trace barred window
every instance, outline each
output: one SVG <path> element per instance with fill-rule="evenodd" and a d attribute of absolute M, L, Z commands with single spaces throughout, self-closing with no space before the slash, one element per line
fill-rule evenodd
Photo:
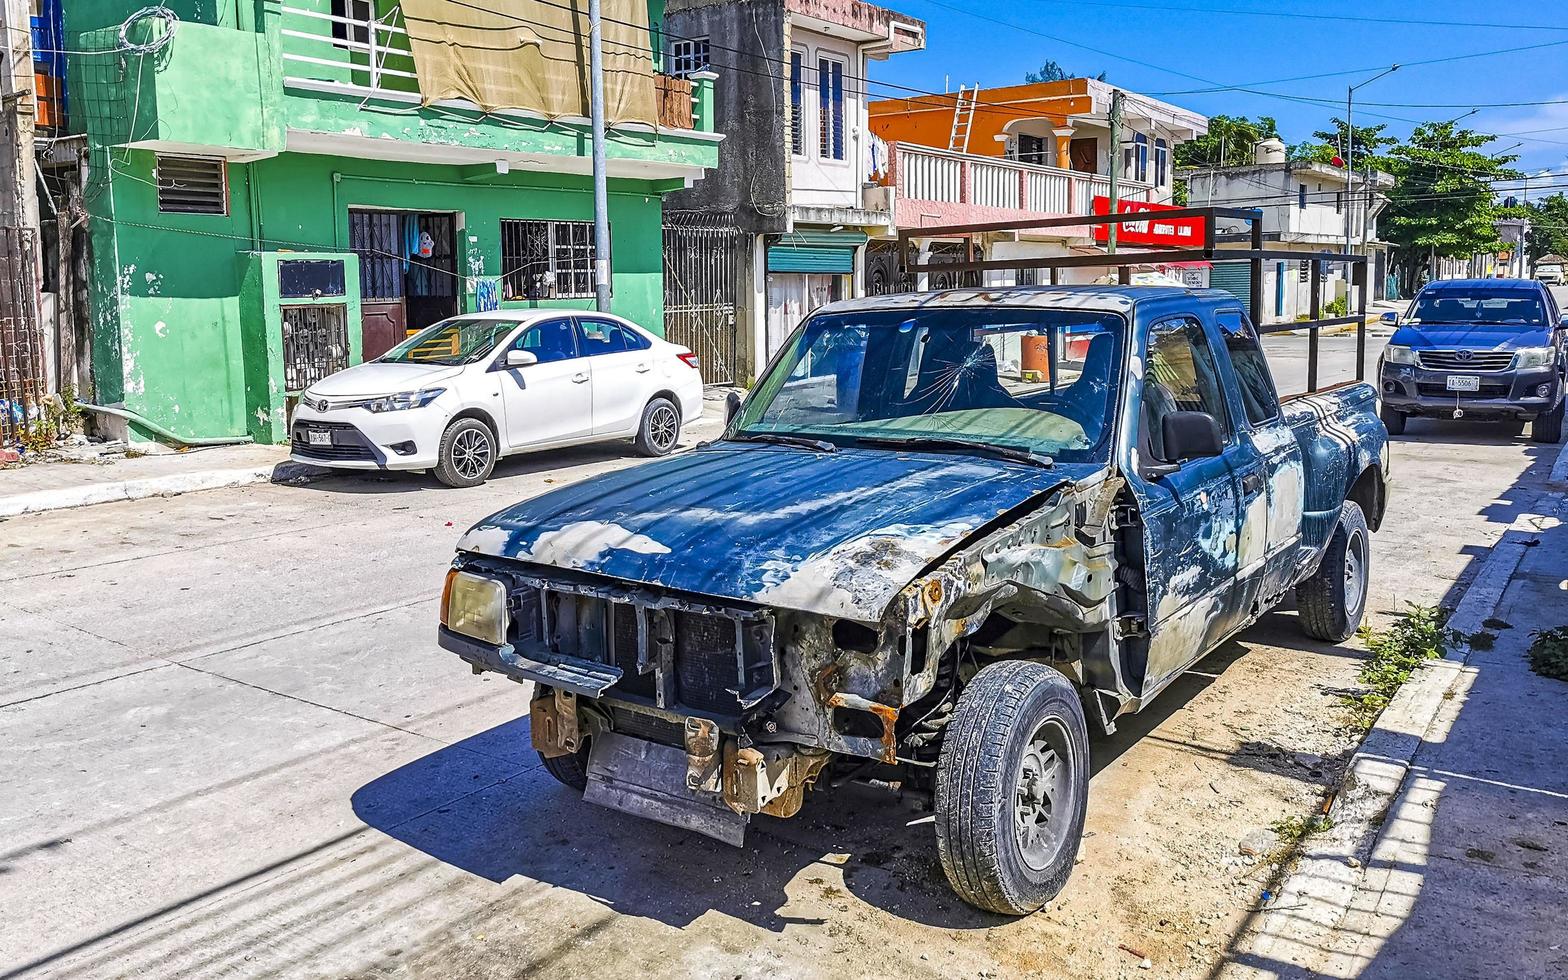
<path fill-rule="evenodd" d="M 668 74 L 684 78 L 696 72 L 708 70 L 710 62 L 710 47 L 708 38 L 675 39 L 671 43 L 671 54 Z"/>
<path fill-rule="evenodd" d="M 501 228 L 504 299 L 525 300 L 552 298 L 590 298 L 595 295 L 594 284 L 595 247 L 593 222 L 501 219 Z"/>

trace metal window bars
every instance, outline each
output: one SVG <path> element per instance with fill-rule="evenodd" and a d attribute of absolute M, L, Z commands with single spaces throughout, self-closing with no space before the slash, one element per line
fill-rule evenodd
<path fill-rule="evenodd" d="M 900 268 L 915 282 L 920 273 L 943 275 L 1049 269 L 1051 286 L 1058 284 L 1059 270 L 1066 268 L 1115 268 L 1122 285 L 1130 284 L 1134 265 L 1188 262 L 1249 262 L 1250 273 L 1249 317 L 1259 335 L 1294 330 L 1308 330 L 1307 391 L 1318 391 L 1320 329 L 1356 324 L 1356 381 L 1366 379 L 1366 307 L 1368 291 L 1367 256 L 1298 250 L 1265 250 L 1261 210 L 1214 207 L 1191 207 L 1157 211 L 1012 220 L 899 229 L 897 238 Z M 917 263 L 911 260 L 911 242 L 916 239 L 962 239 L 971 253 L 977 235 L 1054 228 L 1142 223 L 1152 220 L 1202 219 L 1203 227 L 1202 246 L 1187 248 L 1144 247 L 1138 251 L 1062 256 L 1036 256 L 994 260 L 974 259 Z M 1268 325 L 1262 324 L 1264 261 L 1299 261 L 1311 268 L 1309 317 L 1305 320 Z M 1342 263 L 1357 300 L 1354 314 L 1323 318 L 1322 284 L 1329 266 Z M 1221 248 L 1215 225 L 1219 218 L 1247 221 L 1246 248 Z"/>

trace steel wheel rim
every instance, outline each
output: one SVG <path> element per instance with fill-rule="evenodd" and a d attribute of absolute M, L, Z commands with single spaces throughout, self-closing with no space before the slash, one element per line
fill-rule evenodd
<path fill-rule="evenodd" d="M 1058 719 L 1048 719 L 1032 734 L 1024 752 L 1015 782 L 1013 805 L 1014 832 L 1022 859 L 1032 870 L 1043 871 L 1049 868 L 1065 843 L 1074 804 L 1074 791 L 1070 773 L 1072 761 L 1071 741 L 1065 728 Z"/>
<path fill-rule="evenodd" d="M 1358 530 L 1352 534 L 1347 542 L 1345 554 L 1345 583 L 1344 587 L 1345 605 L 1347 612 L 1359 610 L 1364 590 L 1366 563 L 1364 535 Z"/>
<path fill-rule="evenodd" d="M 679 419 L 674 409 L 667 405 L 660 405 L 655 407 L 649 418 L 650 441 L 654 447 L 662 451 L 673 446 L 677 440 L 679 428 Z"/>
<path fill-rule="evenodd" d="M 492 452 L 489 437 L 478 429 L 466 429 L 458 434 L 453 441 L 451 451 L 453 468 L 465 479 L 474 479 L 484 474 L 490 462 Z"/>

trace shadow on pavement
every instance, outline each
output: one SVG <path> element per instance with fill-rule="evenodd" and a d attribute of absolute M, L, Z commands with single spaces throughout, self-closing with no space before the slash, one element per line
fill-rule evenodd
<path fill-rule="evenodd" d="M 855 784 L 828 790 L 825 778 L 795 818 L 754 817 L 743 849 L 586 803 L 539 767 L 466 796 L 461 787 L 442 788 L 448 755 L 477 751 L 493 755 L 497 742 L 515 745 L 530 738 L 526 716 L 438 750 L 365 784 L 351 796 L 353 812 L 367 825 L 439 861 L 497 884 L 522 877 L 584 895 L 616 912 L 681 927 L 714 910 L 775 933 L 792 924 L 826 922 L 846 890 L 868 905 L 909 921 L 949 929 L 985 929 L 1009 920 L 965 906 L 950 890 L 938 858 L 929 804 L 917 797 Z M 1271 616 L 1248 634 L 1249 643 L 1230 641 L 1178 677 L 1146 711 L 1119 719 L 1116 734 L 1090 736 L 1095 775 L 1110 766 L 1169 719 L 1249 653 L 1251 642 L 1299 648 L 1303 643 L 1293 617 Z M 1271 745 L 1261 743 L 1223 754 L 1188 744 L 1183 748 L 1226 762 L 1319 782 L 1323 775 Z M 407 798 L 448 800 L 410 819 Z"/>
<path fill-rule="evenodd" d="M 628 441 L 598 443 L 508 456 L 498 461 L 487 483 L 504 486 L 508 479 L 544 474 L 559 468 L 638 458 Z M 428 472 L 414 471 L 343 470 L 335 470 L 328 476 L 299 485 L 301 489 L 336 494 L 387 494 L 420 491 L 451 491 Z"/>
<path fill-rule="evenodd" d="M 1539 443 L 1531 449 L 1532 464 L 1503 495 L 1507 503 L 1478 510 L 1493 520 L 1539 514 L 1538 528 L 1487 625 L 1496 624 L 1493 646 L 1472 649 L 1450 682 L 1387 814 L 1373 818 L 1377 830 L 1346 911 L 1330 925 L 1322 908 L 1255 911 L 1238 931 L 1211 977 L 1230 976 L 1232 964 L 1248 976 L 1381 978 L 1487 976 L 1541 979 L 1568 976 L 1568 953 L 1559 930 L 1542 926 L 1568 921 L 1568 775 L 1560 761 L 1568 754 L 1568 683 L 1534 675 L 1526 660 L 1531 630 L 1568 624 L 1568 509 L 1544 480 L 1562 449 Z M 1457 607 L 1473 574 L 1458 577 L 1438 605 Z M 1270 944 L 1266 955 L 1240 939 L 1260 927 Z M 1488 546 L 1466 547 L 1477 565 L 1492 552 Z M 1325 895 L 1345 886 L 1335 879 Z"/>

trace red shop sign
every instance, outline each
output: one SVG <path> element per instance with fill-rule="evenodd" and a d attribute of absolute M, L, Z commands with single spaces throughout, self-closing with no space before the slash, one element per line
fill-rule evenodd
<path fill-rule="evenodd" d="M 1150 214 L 1149 221 L 1123 222 L 1118 226 L 1117 239 L 1119 244 L 1133 244 L 1196 248 L 1204 246 L 1204 219 L 1200 217 L 1161 219 L 1155 216 L 1162 211 L 1182 210 L 1178 206 L 1123 199 L 1118 202 L 1118 214 Z M 1107 196 L 1099 195 L 1092 198 L 1092 210 L 1095 215 L 1110 214 L 1110 202 Z M 1108 225 L 1093 225 L 1093 237 L 1098 243 L 1108 240 Z"/>

